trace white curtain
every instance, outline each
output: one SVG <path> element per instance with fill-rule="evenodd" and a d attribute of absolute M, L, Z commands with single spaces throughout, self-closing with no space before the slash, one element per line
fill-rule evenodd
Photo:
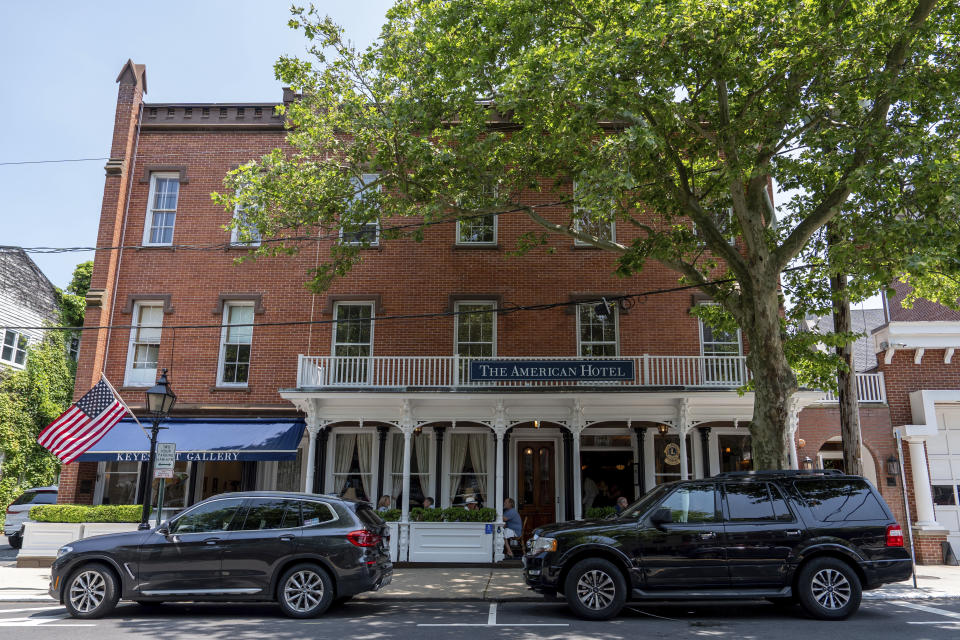
<path fill-rule="evenodd" d="M 357 436 L 357 446 L 358 458 L 361 475 L 361 481 L 363 489 L 363 493 L 367 496 L 367 499 L 375 503 L 379 496 L 372 496 L 371 492 L 373 488 L 371 485 L 371 474 L 373 446 L 373 433 L 362 433 Z"/>
<path fill-rule="evenodd" d="M 489 437 L 487 433 L 481 434 L 471 434 L 469 437 L 469 448 L 479 492 L 483 498 L 484 506 L 489 506 L 489 498 L 487 494 L 488 466 L 488 449 Z"/>
<path fill-rule="evenodd" d="M 431 494 L 429 490 L 430 477 L 429 468 L 429 448 L 430 440 L 422 433 L 415 435 L 414 443 L 414 447 L 418 469 L 418 475 L 422 492 L 425 497 Z"/>
<path fill-rule="evenodd" d="M 452 504 L 458 495 L 462 478 L 459 474 L 462 473 L 468 445 L 468 438 L 466 434 L 452 434 L 449 439 L 450 457 L 450 491 L 449 489 L 450 503 Z"/>
<path fill-rule="evenodd" d="M 391 461 L 392 479 L 392 489 L 391 494 L 395 506 L 402 489 L 403 448 L 403 438 L 402 433 L 395 433 L 391 439 L 392 445 Z"/>
<path fill-rule="evenodd" d="M 356 443 L 356 434 L 338 433 L 336 437 L 334 468 L 334 474 L 348 474 L 350 470 L 351 465 Z M 335 487 L 338 494 L 343 494 L 344 488 L 343 484 L 346 479 L 344 476 L 340 476 L 335 479 L 340 485 Z"/>

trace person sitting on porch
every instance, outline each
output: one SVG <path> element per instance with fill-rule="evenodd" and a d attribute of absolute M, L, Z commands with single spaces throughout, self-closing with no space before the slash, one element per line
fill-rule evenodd
<path fill-rule="evenodd" d="M 503 511 L 503 520 L 506 525 L 504 529 L 504 541 L 505 547 L 504 552 L 506 557 L 514 557 L 509 542 L 510 538 L 517 538 L 521 536 L 522 532 L 522 522 L 519 514 L 515 507 L 515 503 L 510 497 L 504 498 Z"/>
<path fill-rule="evenodd" d="M 390 509 L 391 504 L 391 500 L 390 496 L 385 494 L 386 495 L 382 495 L 378 502 L 377 507 L 377 512 L 384 512 Z"/>
<path fill-rule="evenodd" d="M 617 500 L 615 508 L 617 514 L 622 513 L 628 506 L 628 499 L 624 496 L 620 496 Z"/>
<path fill-rule="evenodd" d="M 470 510 L 478 510 L 478 504 L 476 499 L 472 497 L 468 497 L 465 501 L 465 509 Z"/>
<path fill-rule="evenodd" d="M 430 509 L 434 508 L 434 501 L 432 497 L 425 497 L 423 503 L 423 508 L 426 509 Z"/>

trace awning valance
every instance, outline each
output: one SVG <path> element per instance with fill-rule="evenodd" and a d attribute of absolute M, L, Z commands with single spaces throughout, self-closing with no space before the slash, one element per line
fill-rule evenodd
<path fill-rule="evenodd" d="M 301 419 L 182 419 L 163 420 L 157 442 L 176 443 L 177 461 L 249 461 L 294 460 L 306 425 Z M 79 457 L 78 461 L 149 461 L 149 440 L 142 429 L 133 420 L 125 419 L 119 422 L 95 445 Z M 144 428 L 149 430 L 150 424 L 144 420 Z"/>

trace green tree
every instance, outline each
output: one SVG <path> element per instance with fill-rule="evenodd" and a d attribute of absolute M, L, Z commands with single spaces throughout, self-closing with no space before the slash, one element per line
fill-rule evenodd
<path fill-rule="evenodd" d="M 231 173 L 218 200 L 226 207 L 243 206 L 246 222 L 267 238 L 258 254 L 296 251 L 298 229 L 359 231 L 368 222 L 411 217 L 420 228 L 401 232 L 418 239 L 431 223 L 481 213 L 520 212 L 538 225 L 519 242 L 518 251 L 538 250 L 550 233 L 569 235 L 611 252 L 613 269 L 624 278 L 636 275 L 650 259 L 666 265 L 720 303 L 711 320 L 739 325 L 749 343 L 755 405 L 751 428 L 755 465 L 761 469 L 787 466 L 786 425 L 799 370 L 805 384 L 827 382 L 836 359 L 809 352 L 819 337 L 792 333 L 782 315 L 781 272 L 799 257 L 826 258 L 808 249 L 831 221 L 847 241 L 829 249 L 835 257 L 847 253 L 846 273 L 871 251 L 868 271 L 878 280 L 906 271 L 900 248 L 922 265 L 929 248 L 955 242 L 958 103 L 958 0 L 831 1 L 603 0 L 462 0 L 455 2 L 401 0 L 389 12 L 379 40 L 365 51 L 352 49 L 340 28 L 314 11 L 294 8 L 291 23 L 310 39 L 312 60 L 280 58 L 276 75 L 303 95 L 286 109 L 289 145 Z M 335 244 L 312 276 L 311 286 L 321 290 L 361 258 L 357 246 Z M 612 220 L 637 231 L 638 239 L 620 243 L 596 231 Z M 776 211 L 771 199 L 772 181 L 800 193 Z M 567 212 L 562 215 L 523 196 L 537 190 Z M 830 276 L 826 265 L 808 276 L 810 284 Z M 380 174 L 372 184 L 362 181 L 366 173 Z M 841 344 L 849 335 L 824 338 Z"/>

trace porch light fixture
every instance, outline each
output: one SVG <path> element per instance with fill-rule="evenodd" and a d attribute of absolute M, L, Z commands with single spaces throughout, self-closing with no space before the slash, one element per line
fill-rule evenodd
<path fill-rule="evenodd" d="M 663 423 L 660 423 L 657 428 L 660 435 L 665 435 L 667 434 L 669 430 L 669 426 Z"/>
<path fill-rule="evenodd" d="M 533 454 L 533 449 L 528 447 L 524 450 L 524 454 L 529 456 Z"/>
<path fill-rule="evenodd" d="M 805 456 L 802 462 L 802 469 L 807 470 L 814 470 L 813 461 L 809 456 Z"/>
<path fill-rule="evenodd" d="M 540 421 L 538 420 L 534 420 L 533 423 L 533 425 L 535 429 L 539 429 L 540 427 Z"/>
<path fill-rule="evenodd" d="M 895 476 L 899 475 L 899 463 L 896 457 L 890 455 L 886 460 L 886 470 L 887 474 L 891 476 Z"/>

